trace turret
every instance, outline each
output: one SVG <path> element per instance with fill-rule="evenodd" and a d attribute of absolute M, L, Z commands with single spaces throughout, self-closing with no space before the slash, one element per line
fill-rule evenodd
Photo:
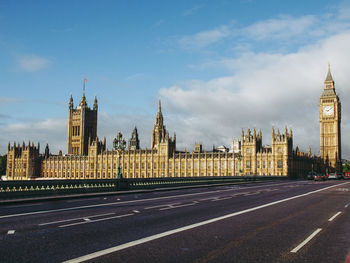
<path fill-rule="evenodd" d="M 47 143 L 46 145 L 44 154 L 45 158 L 48 158 L 50 154 L 49 147 Z"/>
<path fill-rule="evenodd" d="M 98 109 L 98 103 L 96 95 L 94 99 L 93 109 L 96 110 Z"/>
<path fill-rule="evenodd" d="M 69 109 L 73 109 L 74 107 L 73 98 L 71 93 L 69 103 Z"/>

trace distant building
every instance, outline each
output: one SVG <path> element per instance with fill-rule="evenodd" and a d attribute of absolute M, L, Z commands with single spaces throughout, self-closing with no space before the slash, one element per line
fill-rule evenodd
<path fill-rule="evenodd" d="M 319 107 L 320 119 L 321 156 L 317 157 L 311 153 L 311 149 L 306 153 L 300 152 L 298 147 L 293 151 L 293 135 L 292 130 L 285 129 L 283 133 L 273 128 L 271 135 L 271 146 L 262 146 L 262 132 L 248 129 L 246 133 L 242 130 L 241 139 L 232 141 L 232 151 L 224 146 L 213 147 L 212 151 L 204 151 L 201 143 L 196 143 L 193 152 L 176 150 L 176 133 L 171 137 L 165 127 L 160 100 L 157 114 L 151 137 L 151 149 L 140 149 L 140 144 L 136 127 L 133 131 L 127 149 L 118 152 L 114 150 L 106 150 L 106 138 L 101 142 L 97 136 L 97 99 L 95 98 L 92 110 L 88 107 L 84 94 L 78 107 L 74 109 L 72 96 L 69 102 L 68 134 L 67 139 L 67 155 L 57 154 L 51 154 L 47 145 L 44 155 L 39 153 L 40 145 L 36 147 L 32 144 L 8 145 L 7 170 L 7 180 L 25 180 L 35 178 L 95 179 L 116 178 L 118 159 L 119 158 L 124 178 L 190 177 L 201 176 L 225 176 L 262 175 L 298 177 L 304 177 L 309 170 L 320 171 L 339 169 L 341 163 L 340 130 L 340 101 L 334 90 L 334 83 L 329 69 Z"/>

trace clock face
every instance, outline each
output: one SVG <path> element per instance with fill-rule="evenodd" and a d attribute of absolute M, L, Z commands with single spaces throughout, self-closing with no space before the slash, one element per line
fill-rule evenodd
<path fill-rule="evenodd" d="M 334 111 L 334 110 L 333 106 L 324 106 L 323 109 L 323 113 L 325 116 L 329 116 L 333 115 Z"/>
<path fill-rule="evenodd" d="M 326 84 L 326 88 L 332 88 L 332 85 L 328 84 L 327 86 Z"/>

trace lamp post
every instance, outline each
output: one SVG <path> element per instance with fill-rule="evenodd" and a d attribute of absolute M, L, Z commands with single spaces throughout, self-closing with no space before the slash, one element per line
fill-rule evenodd
<path fill-rule="evenodd" d="M 237 164 L 238 172 L 238 176 L 240 176 L 242 171 L 241 168 L 241 164 L 242 154 L 241 156 L 240 151 L 237 155 L 238 163 Z"/>
<path fill-rule="evenodd" d="M 126 142 L 123 138 L 122 133 L 119 131 L 116 137 L 114 138 L 113 142 L 113 146 L 114 148 L 117 152 L 117 161 L 118 163 L 116 177 L 118 179 L 122 179 L 122 171 L 120 163 L 120 152 L 125 150 L 126 146 Z"/>

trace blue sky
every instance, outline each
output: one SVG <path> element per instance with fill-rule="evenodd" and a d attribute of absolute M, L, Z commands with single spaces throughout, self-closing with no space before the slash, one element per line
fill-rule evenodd
<path fill-rule="evenodd" d="M 305 151 L 310 144 L 314 152 L 319 155 L 318 101 L 330 61 L 337 91 L 343 103 L 343 157 L 350 158 L 349 127 L 346 121 L 350 110 L 347 105 L 350 82 L 349 74 L 350 44 L 350 1 L 258 1 L 250 0 L 233 1 L 212 1 L 0 1 L 0 135 L 0 153 L 6 153 L 8 141 L 39 141 L 43 144 L 48 143 L 53 151 L 66 150 L 67 104 L 71 92 L 76 104 L 81 99 L 83 78 L 87 77 L 86 94 L 91 106 L 95 94 L 99 102 L 99 121 L 98 133 L 100 137 L 106 136 L 110 148 L 113 137 L 119 129 L 128 139 L 134 126 L 138 126 L 142 147 L 149 147 L 152 127 L 156 113 L 158 97 L 162 99 L 166 125 L 171 134 L 176 131 L 178 148 L 192 150 L 194 142 L 202 142 L 207 150 L 213 145 L 225 144 L 229 146 L 232 138 L 239 137 L 241 128 L 262 128 L 264 144 L 270 144 L 271 126 L 282 129 L 286 126 L 294 129 L 294 148 L 298 143 Z"/>

